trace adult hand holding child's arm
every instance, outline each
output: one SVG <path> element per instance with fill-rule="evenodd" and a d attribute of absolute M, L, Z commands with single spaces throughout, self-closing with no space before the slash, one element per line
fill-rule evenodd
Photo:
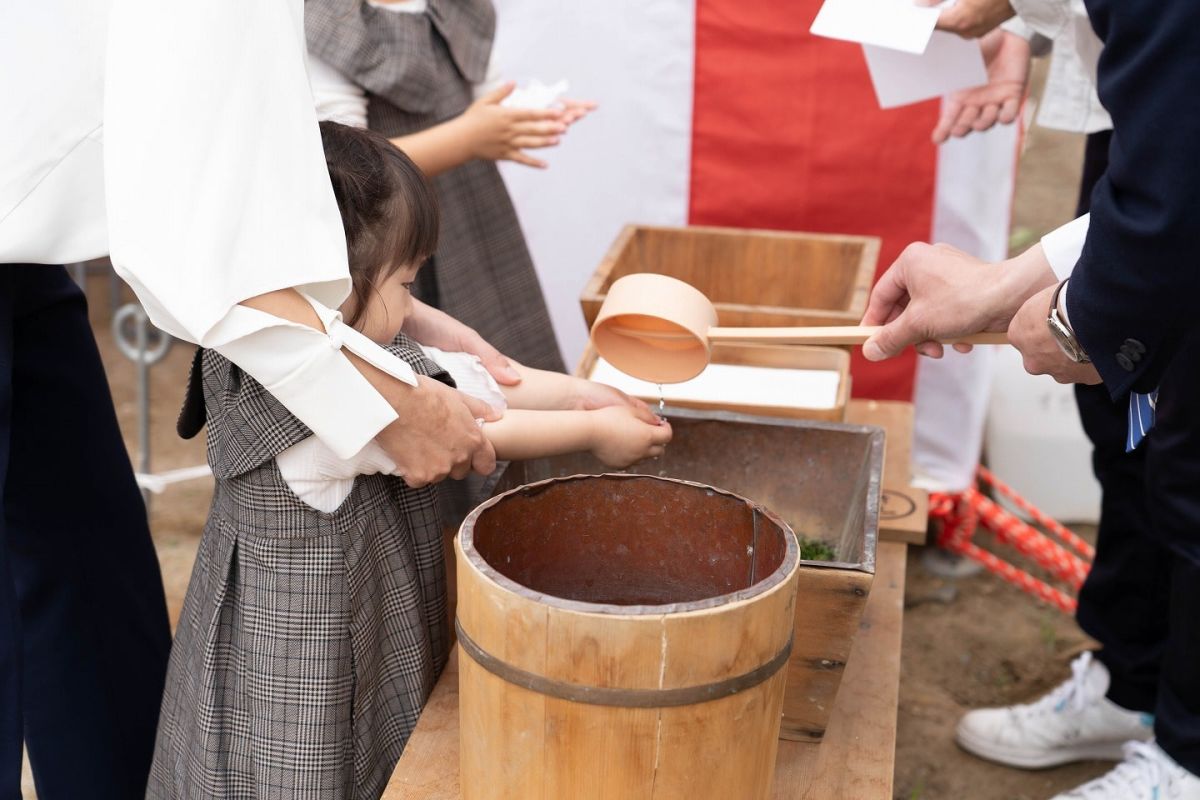
<path fill-rule="evenodd" d="M 491 443 L 482 433 L 477 420 L 494 421 L 500 417 L 491 406 L 424 376 L 418 376 L 419 386 L 414 389 L 378 373 L 383 380 L 375 386 L 397 411 L 398 418 L 376 436 L 376 440 L 395 462 L 406 483 L 414 488 L 438 482 L 448 477 L 463 478 L 471 472 L 487 475 L 495 469 L 496 453 Z M 374 383 L 370 373 L 364 373 Z M 364 364 L 361 368 L 374 369 Z"/>
<path fill-rule="evenodd" d="M 342 378 L 358 375 L 366 381 L 361 389 L 343 380 L 336 385 L 342 393 L 340 414 L 360 407 L 354 403 L 359 393 L 382 398 L 391 409 L 386 418 L 378 422 L 363 421 L 376 440 L 396 463 L 408 484 L 415 487 L 439 481 L 447 477 L 461 478 L 473 470 L 487 475 L 495 468 L 495 452 L 480 432 L 476 419 L 493 420 L 499 416 L 490 406 L 424 376 L 416 375 L 414 387 L 345 348 L 342 352 L 349 360 L 349 373 Z M 311 329 L 313 333 L 323 333 L 325 326 L 313 305 L 289 288 L 245 300 L 241 305 Z M 256 377 L 264 355 L 271 353 L 269 348 L 251 346 L 227 355 Z M 335 380 L 341 373 L 325 375 L 305 375 L 305 383 L 316 381 L 322 397 L 332 390 L 325 383 Z M 319 421 L 306 413 L 300 418 L 312 427 Z M 362 447 L 361 431 L 355 431 L 353 448 Z M 396 358 L 380 349 L 386 359 Z M 253 354 L 256 364 L 246 362 Z M 315 346 L 306 342 L 298 342 L 305 347 Z M 337 446 L 339 442 L 327 441 L 330 446 Z M 330 406 L 327 399 L 321 406 Z"/>

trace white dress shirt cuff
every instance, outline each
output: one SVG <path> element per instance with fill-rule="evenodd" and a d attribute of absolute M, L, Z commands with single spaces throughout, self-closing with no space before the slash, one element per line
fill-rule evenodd
<path fill-rule="evenodd" d="M 307 298 L 325 324 L 325 332 L 241 305 L 235 306 L 207 338 L 212 347 L 257 380 L 293 414 L 341 458 L 351 458 L 397 417 L 397 413 L 342 352 L 342 347 L 399 380 L 415 387 L 418 381 L 412 367 L 343 323 L 340 313 Z"/>
<path fill-rule="evenodd" d="M 1041 242 L 1045 256 L 1052 270 L 1060 281 L 1069 278 L 1080 257 L 1087 235 L 1091 214 L 1086 214 L 1043 236 Z"/>
<path fill-rule="evenodd" d="M 1032 39 L 1035 34 L 1034 30 L 1018 16 L 1012 18 L 1000 25 L 1001 29 L 1008 33 L 1018 36 L 1028 41 Z"/>
<path fill-rule="evenodd" d="M 1070 2 L 1047 2 L 1043 0 L 1010 0 L 1013 9 L 1021 19 L 1037 33 L 1052 40 L 1056 38 L 1064 29 L 1070 20 L 1071 16 Z"/>

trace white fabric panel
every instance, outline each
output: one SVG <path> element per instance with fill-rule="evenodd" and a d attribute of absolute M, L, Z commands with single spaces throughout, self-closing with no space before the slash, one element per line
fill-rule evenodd
<path fill-rule="evenodd" d="M 571 97 L 598 100 L 600 109 L 571 128 L 560 147 L 536 152 L 551 164 L 546 172 L 508 163 L 501 165 L 534 258 L 566 363 L 573 367 L 584 349 L 587 335 L 577 299 L 582 288 L 623 225 L 632 222 L 668 225 L 685 225 L 688 206 L 694 42 L 694 4 L 685 0 L 575 0 L 554 4 L 539 0 L 497 0 L 498 32 L 492 63 L 503 78 L 524 82 L 535 78 L 548 82 L 568 79 Z"/>
<path fill-rule="evenodd" d="M 970 355 L 949 351 L 942 360 L 919 358 L 914 401 L 916 408 L 913 455 L 915 471 L 924 487 L 942 491 L 960 491 L 971 485 L 979 461 L 991 383 L 994 347 L 977 347 Z M 1017 126 L 999 126 L 986 133 L 950 141 L 939 149 L 932 241 L 948 243 L 985 260 L 994 261 L 1006 258 L 1017 153 Z"/>

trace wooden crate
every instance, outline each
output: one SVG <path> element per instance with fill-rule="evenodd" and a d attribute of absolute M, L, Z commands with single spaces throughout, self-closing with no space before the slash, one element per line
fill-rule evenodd
<path fill-rule="evenodd" d="M 663 456 L 631 467 L 627 472 L 651 474 L 699 482 L 739 494 L 770 509 L 784 519 L 800 537 L 824 541 L 835 548 L 838 562 L 801 561 L 797 592 L 793 650 L 789 663 L 780 737 L 800 741 L 822 740 L 874 577 L 883 454 L 883 431 L 877 428 L 807 420 L 756 417 L 734 413 L 667 408 L 675 435 Z M 587 453 L 509 463 L 498 479 L 495 492 L 554 477 L 611 472 Z"/>
<path fill-rule="evenodd" d="M 647 272 L 669 275 L 695 286 L 715 304 L 721 326 L 812 326 L 857 324 L 863 317 L 878 258 L 880 242 L 876 237 L 702 227 L 679 228 L 626 225 L 584 288 L 580 300 L 588 327 L 592 326 L 611 283 L 624 275 Z"/>
<path fill-rule="evenodd" d="M 701 400 L 671 400 L 672 406 L 704 410 L 723 410 L 761 416 L 842 421 L 846 413 L 851 382 L 849 369 L 850 357 L 847 351 L 840 348 L 719 343 L 712 347 L 711 363 L 719 364 L 836 371 L 840 375 L 836 401 L 831 408 L 811 408 L 800 406 L 756 405 L 727 405 Z M 575 375 L 590 379 L 599 356 L 589 343 L 576 368 Z M 641 399 L 651 403 L 657 402 L 657 396 L 642 394 Z"/>

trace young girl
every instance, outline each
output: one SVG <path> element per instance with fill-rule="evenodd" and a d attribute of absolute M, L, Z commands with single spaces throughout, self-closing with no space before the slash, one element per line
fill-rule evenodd
<path fill-rule="evenodd" d="M 218 482 L 172 651 L 148 798 L 243 798 L 379 798 L 445 660 L 449 649 L 442 539 L 431 488 L 411 489 L 394 473 L 396 465 L 374 444 L 347 462 L 338 459 L 254 381 L 213 351 L 201 356 L 209 461 Z M 418 372 L 449 381 L 440 359 L 466 390 L 508 408 L 500 420 L 482 424 L 501 460 L 587 449 L 614 468 L 660 453 L 672 435 L 669 426 L 636 401 L 596 410 L 573 410 L 580 396 L 596 394 L 577 378 L 522 368 L 521 386 L 501 392 L 473 357 L 424 350 L 399 332 L 410 302 L 409 286 L 438 241 L 438 211 L 428 182 L 408 158 L 377 134 L 323 122 L 326 156 L 346 231 L 353 290 L 342 311 L 347 322 L 410 362 Z M 196 412 L 197 393 L 191 389 L 182 420 Z"/>

